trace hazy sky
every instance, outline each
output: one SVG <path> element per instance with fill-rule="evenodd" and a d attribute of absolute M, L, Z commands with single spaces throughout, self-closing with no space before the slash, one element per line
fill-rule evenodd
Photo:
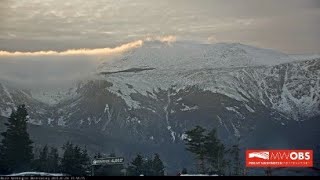
<path fill-rule="evenodd" d="M 114 47 L 129 42 L 143 39 L 147 37 L 171 35 L 176 36 L 178 40 L 190 40 L 214 43 L 219 42 L 236 42 L 274 49 L 290 53 L 320 53 L 320 0 L 94 0 L 90 1 L 80 0 L 0 0 L 0 50 L 7 51 L 25 51 L 54 50 L 61 51 L 80 48 L 97 48 Z"/>
<path fill-rule="evenodd" d="M 45 87 L 68 85 L 73 81 L 90 77 L 102 60 L 106 60 L 128 49 L 139 47 L 146 38 L 156 39 L 161 41 L 184 40 L 206 43 L 229 42 L 235 42 L 273 49 L 289 53 L 320 53 L 320 0 L 86 0 L 0 0 L 0 80 L 15 82 L 29 88 Z"/>

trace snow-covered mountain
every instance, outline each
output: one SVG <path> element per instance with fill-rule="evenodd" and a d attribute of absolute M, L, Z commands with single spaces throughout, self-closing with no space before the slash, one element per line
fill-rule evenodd
<path fill-rule="evenodd" d="M 109 136 L 119 137 L 141 142 L 159 143 L 170 142 L 178 143 L 185 138 L 184 132 L 195 125 L 199 124 L 209 128 L 214 127 L 218 128 L 221 136 L 227 139 L 246 136 L 262 126 L 270 130 L 272 122 L 279 126 L 287 127 L 289 123 L 307 121 L 320 115 L 320 56 L 315 55 L 309 56 L 292 56 L 272 50 L 267 50 L 240 44 L 199 44 L 187 42 L 179 42 L 167 44 L 158 42 L 145 42 L 143 46 L 126 53 L 116 59 L 107 61 L 101 64 L 97 71 L 96 80 L 84 81 L 73 87 L 69 92 L 59 96 L 59 103 L 49 105 L 39 101 L 39 98 L 57 97 L 49 93 L 45 93 L 40 96 L 34 96 L 34 93 L 10 87 L 4 83 L 0 85 L 0 111 L 2 116 L 8 116 L 14 106 L 20 103 L 26 103 L 30 113 L 30 122 L 54 127 L 61 126 L 76 129 L 84 129 L 100 131 Z"/>
<path fill-rule="evenodd" d="M 158 42 L 145 42 L 142 47 L 132 50 L 113 60 L 106 61 L 100 65 L 93 80 L 83 80 L 69 89 L 56 89 L 33 91 L 23 89 L 6 82 L 0 81 L 0 122 L 5 117 L 9 116 L 12 110 L 19 104 L 25 103 L 30 114 L 29 122 L 36 125 L 31 128 L 31 134 L 35 140 L 44 143 L 63 143 L 67 139 L 87 145 L 93 151 L 99 149 L 103 151 L 117 150 L 129 156 L 135 152 L 150 151 L 157 151 L 169 162 L 178 167 L 184 166 L 191 157 L 185 153 L 182 139 L 186 138 L 185 131 L 197 125 L 201 125 L 207 128 L 217 128 L 219 136 L 227 143 L 232 144 L 240 138 L 242 148 L 290 148 L 294 147 L 307 149 L 317 145 L 317 140 L 320 136 L 318 128 L 320 124 L 320 55 L 288 55 L 272 50 L 262 49 L 240 44 L 200 44 L 181 42 L 167 44 Z M 154 150 L 146 150 L 153 146 Z"/>
<path fill-rule="evenodd" d="M 18 89 L 13 86 L 9 85 L 11 84 L 7 82 L 1 82 L 0 85 L 0 116 L 7 117 L 9 117 L 13 109 L 14 111 L 19 104 L 25 104 L 28 109 L 29 113 L 29 122 L 34 124 L 41 125 L 44 118 L 45 119 L 51 115 L 49 106 L 47 104 L 40 102 L 33 97 L 32 96 L 30 91 L 21 89 Z"/>
<path fill-rule="evenodd" d="M 161 43 L 150 43 L 145 45 L 141 48 L 126 54 L 123 57 L 112 62 L 106 62 L 99 69 L 100 73 L 104 75 L 106 80 L 114 85 L 107 89 L 123 98 L 130 107 L 135 108 L 140 108 L 139 102 L 132 99 L 131 95 L 137 92 L 145 96 L 149 96 L 156 98 L 154 93 L 160 89 L 165 90 L 172 88 L 179 90 L 189 86 L 196 86 L 203 90 L 226 95 L 231 98 L 241 101 L 247 101 L 248 99 L 260 101 L 263 105 L 271 107 L 292 117 L 297 121 L 301 117 L 314 115 L 319 113 L 319 60 L 320 56 L 304 57 L 304 61 L 297 61 L 297 56 L 291 56 L 271 50 L 260 49 L 249 46 L 238 44 L 197 45 L 191 44 L 177 43 L 168 45 Z"/>

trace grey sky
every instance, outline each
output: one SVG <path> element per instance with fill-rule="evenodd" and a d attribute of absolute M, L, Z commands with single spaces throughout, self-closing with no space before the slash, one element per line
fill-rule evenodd
<path fill-rule="evenodd" d="M 77 0 L 0 0 L 0 50 L 11 51 L 25 51 L 56 50 L 60 51 L 68 49 L 113 47 L 150 36 L 156 36 L 171 35 L 176 36 L 178 40 L 190 40 L 215 43 L 216 42 L 236 42 L 274 49 L 290 53 L 320 53 L 320 0 L 95 0 L 91 1 Z"/>

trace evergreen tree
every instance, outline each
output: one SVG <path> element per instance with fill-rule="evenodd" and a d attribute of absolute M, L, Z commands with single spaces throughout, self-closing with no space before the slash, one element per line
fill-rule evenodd
<path fill-rule="evenodd" d="M 34 170 L 42 172 L 46 172 L 53 173 L 59 172 L 59 160 L 58 149 L 53 147 L 50 148 L 50 152 L 47 145 L 45 145 L 41 150 L 39 154 L 39 157 L 35 160 L 34 161 Z"/>
<path fill-rule="evenodd" d="M 195 128 L 186 132 L 187 136 L 186 140 L 185 138 L 186 144 L 186 149 L 192 153 L 195 154 L 197 158 L 200 162 L 200 169 L 199 173 L 207 173 L 207 170 L 204 165 L 208 163 L 210 169 L 210 173 L 214 173 L 223 174 L 225 173 L 228 162 L 225 157 L 225 155 L 227 152 L 225 147 L 223 143 L 218 139 L 217 134 L 215 129 L 212 129 L 209 133 L 205 134 L 206 130 L 200 126 L 196 126 Z"/>
<path fill-rule="evenodd" d="M 73 152 L 72 156 L 74 157 L 72 157 L 74 169 L 72 173 L 75 175 L 79 176 L 84 175 L 85 171 L 83 168 L 83 164 L 80 162 L 84 161 L 82 159 L 81 148 L 77 145 L 75 145 L 73 149 Z"/>
<path fill-rule="evenodd" d="M 74 159 L 73 144 L 69 142 L 68 142 L 62 147 L 64 151 L 61 161 L 61 171 L 68 174 L 73 175 L 74 169 L 74 164 L 75 160 Z"/>
<path fill-rule="evenodd" d="M 238 145 L 233 145 L 231 148 L 230 153 L 232 158 L 233 170 L 232 175 L 241 175 L 241 168 L 240 153 L 239 145 L 237 144 Z"/>
<path fill-rule="evenodd" d="M 154 174 L 152 175 L 159 176 L 164 176 L 164 168 L 165 168 L 163 163 L 161 159 L 160 158 L 159 154 L 156 153 L 153 160 L 152 165 L 153 172 Z"/>
<path fill-rule="evenodd" d="M 59 149 L 52 147 L 51 146 L 50 151 L 48 155 L 48 162 L 47 160 L 48 164 L 47 166 L 48 168 L 48 172 L 55 173 L 59 172 L 59 157 L 58 150 Z"/>
<path fill-rule="evenodd" d="M 80 161 L 79 163 L 81 164 L 81 168 L 80 172 L 83 172 L 83 175 L 86 175 L 86 171 L 89 171 L 91 166 L 91 161 L 86 148 L 85 148 L 81 150 L 80 148 Z"/>
<path fill-rule="evenodd" d="M 227 163 L 224 156 L 225 154 L 225 147 L 217 137 L 215 128 L 214 130 L 213 128 L 206 136 L 205 139 L 206 158 L 208 161 L 211 167 L 211 172 L 213 173 L 224 174 Z"/>
<path fill-rule="evenodd" d="M 61 162 L 61 169 L 63 173 L 66 173 L 71 175 L 80 176 L 86 175 L 86 171 L 89 169 L 90 165 L 90 159 L 87 153 L 87 150 L 85 149 L 82 150 L 80 147 L 69 142 L 68 142 L 63 146 L 64 152 Z"/>
<path fill-rule="evenodd" d="M 155 174 L 153 166 L 153 160 L 154 159 L 145 157 L 144 159 L 143 157 L 143 167 L 142 174 L 145 176 L 154 176 Z"/>
<path fill-rule="evenodd" d="M 188 172 L 186 168 L 183 168 L 181 172 L 181 174 L 188 174 Z"/>
<path fill-rule="evenodd" d="M 187 150 L 196 155 L 197 159 L 200 161 L 198 171 L 201 173 L 205 173 L 205 156 L 207 151 L 206 150 L 205 143 L 206 137 L 204 133 L 206 130 L 203 128 L 199 126 L 196 126 L 195 128 L 186 132 L 187 136 L 186 140 L 185 138 L 186 144 L 186 150 Z"/>
<path fill-rule="evenodd" d="M 32 144 L 33 143 L 30 139 L 29 135 L 27 131 L 27 120 L 28 114 L 25 105 L 19 105 L 16 111 L 12 111 L 7 123 L 5 123 L 6 128 L 7 126 L 6 132 L 0 133 L 3 137 L 0 148 L 0 161 L 2 164 L 2 173 L 6 173 L 19 172 L 30 170 L 33 157 Z"/>
<path fill-rule="evenodd" d="M 143 157 L 142 155 L 138 154 L 135 158 L 131 163 L 131 164 L 128 168 L 128 175 L 133 176 L 138 176 L 142 174 L 145 176 L 164 176 L 165 167 L 161 159 L 160 158 L 159 154 L 156 153 L 153 158 Z"/>
<path fill-rule="evenodd" d="M 40 152 L 39 159 L 35 160 L 36 162 L 36 170 L 42 172 L 48 172 L 48 147 L 46 144 Z"/>
<path fill-rule="evenodd" d="M 94 159 L 98 159 L 103 157 L 102 156 L 100 152 L 99 152 L 94 155 Z"/>
<path fill-rule="evenodd" d="M 132 176 L 138 176 L 142 174 L 143 174 L 144 165 L 144 161 L 142 156 L 139 154 L 138 154 L 133 161 L 132 160 L 130 167 L 129 165 L 129 170 L 128 174 Z"/>

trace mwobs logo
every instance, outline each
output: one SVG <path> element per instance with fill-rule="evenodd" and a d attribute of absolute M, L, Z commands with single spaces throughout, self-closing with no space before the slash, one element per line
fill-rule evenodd
<path fill-rule="evenodd" d="M 311 150 L 247 150 L 246 153 L 246 166 L 249 167 L 313 167 L 313 151 Z"/>

